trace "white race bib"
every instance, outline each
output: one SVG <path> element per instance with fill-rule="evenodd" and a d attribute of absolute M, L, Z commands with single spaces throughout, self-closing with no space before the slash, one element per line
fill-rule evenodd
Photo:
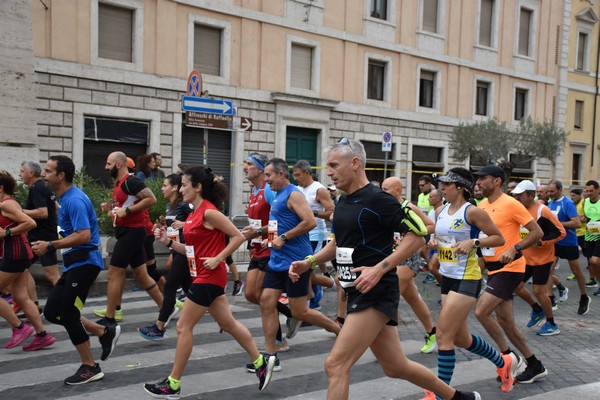
<path fill-rule="evenodd" d="M 250 227 L 254 229 L 260 229 L 262 226 L 262 221 L 259 219 L 254 219 L 248 218 L 249 224 Z M 262 237 L 257 237 L 253 239 L 252 238 L 251 243 L 256 243 L 260 244 L 262 241 Z"/>
<path fill-rule="evenodd" d="M 495 248 L 491 247 L 481 247 L 481 252 L 482 256 L 494 257 L 495 255 Z M 479 237 L 479 239 L 482 239 L 487 237 L 489 236 L 482 232 L 480 232 Z"/>
<path fill-rule="evenodd" d="M 352 256 L 354 248 L 338 247 L 336 249 L 336 256 L 338 279 L 342 287 L 346 288 L 354 286 L 354 282 L 357 278 L 357 275 L 350 270 L 354 268 Z"/>
<path fill-rule="evenodd" d="M 268 225 L 268 247 L 272 247 L 272 242 L 274 241 L 278 234 L 278 224 L 277 220 L 269 220 Z"/>
<path fill-rule="evenodd" d="M 197 267 L 195 258 L 194 247 L 190 245 L 186 245 L 185 247 L 187 262 L 188 260 L 188 265 L 191 277 L 196 277 L 197 275 Z"/>

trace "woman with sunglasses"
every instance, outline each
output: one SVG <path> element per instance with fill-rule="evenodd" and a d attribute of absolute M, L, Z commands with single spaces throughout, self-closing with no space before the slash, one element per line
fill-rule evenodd
<path fill-rule="evenodd" d="M 483 339 L 470 333 L 468 328 L 467 319 L 480 294 L 482 283 L 482 276 L 476 252 L 478 247 L 486 248 L 501 246 L 504 242 L 504 238 L 485 211 L 474 206 L 469 201 L 473 192 L 473 175 L 465 168 L 453 168 L 437 179 L 442 183 L 442 192 L 447 204 L 437 209 L 435 215 L 435 237 L 431 239 L 429 245 L 437 248 L 440 263 L 442 306 L 437 323 L 438 367 L 438 377 L 450 385 L 456 363 L 455 346 L 461 347 L 490 360 L 495 364 L 501 377 L 505 377 L 507 371 L 509 375 L 512 363 L 504 361 L 510 355 L 502 355 Z M 511 390 L 513 380 L 503 378 L 502 391 Z M 426 391 L 426 399 L 437 399 L 436 394 Z M 488 236 L 479 238 L 481 232 Z"/>

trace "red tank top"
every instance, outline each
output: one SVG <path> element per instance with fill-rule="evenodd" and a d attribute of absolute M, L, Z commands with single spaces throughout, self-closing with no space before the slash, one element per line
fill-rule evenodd
<path fill-rule="evenodd" d="M 26 233 L 20 233 L 10 237 L 0 238 L 0 258 L 8 258 L 17 260 L 26 259 L 30 260 L 33 258 L 33 254 L 29 245 Z M 11 229 L 18 225 L 14 221 L 6 217 L 0 213 L 0 227 L 4 229 L 8 227 Z M 14 200 L 12 197 L 8 197 L 1 201 L 3 202 L 9 200 Z"/>
<path fill-rule="evenodd" d="M 264 192 L 267 181 L 265 180 L 256 194 L 254 194 L 254 190 L 251 191 L 248 207 L 248 218 L 253 219 L 261 220 L 262 226 L 268 225 L 270 206 L 265 197 Z M 271 256 L 269 247 L 263 248 L 260 243 L 253 243 L 253 247 L 252 258 L 262 258 Z M 262 239 L 267 238 L 268 231 L 264 230 Z"/>
<path fill-rule="evenodd" d="M 115 185 L 113 192 L 113 202 L 115 207 L 128 207 L 139 202 L 141 200 L 134 194 L 127 193 L 123 188 L 123 184 L 131 175 L 128 174 L 118 182 Z M 145 218 L 145 212 L 136 212 L 138 213 L 133 213 L 120 218 L 115 217 L 114 222 L 115 226 L 126 227 L 146 227 Z"/>
<path fill-rule="evenodd" d="M 215 257 L 226 247 L 225 236 L 219 229 L 208 229 L 204 227 L 203 223 L 206 210 L 218 210 L 209 200 L 203 200 L 198 209 L 191 212 L 186 220 L 183 230 L 186 246 L 190 245 L 194 247 L 194 253 L 197 270 L 197 276 L 194 278 L 193 283 L 212 284 L 225 288 L 227 283 L 227 272 L 225 262 L 222 262 L 215 270 L 208 270 L 203 267 L 205 257 Z"/>

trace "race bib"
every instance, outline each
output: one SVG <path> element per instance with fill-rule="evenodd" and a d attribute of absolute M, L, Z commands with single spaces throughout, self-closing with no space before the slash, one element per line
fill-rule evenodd
<path fill-rule="evenodd" d="M 272 242 L 274 241 L 278 234 L 278 225 L 277 220 L 269 220 L 268 225 L 268 247 L 272 247 Z"/>
<path fill-rule="evenodd" d="M 173 228 L 169 226 L 166 231 L 168 239 L 172 240 L 175 242 L 179 242 L 179 230 Z"/>
<path fill-rule="evenodd" d="M 354 286 L 354 282 L 357 278 L 356 273 L 350 271 L 354 268 L 352 260 L 353 248 L 337 247 L 336 250 L 336 256 L 338 279 L 340 282 L 341 286 L 345 288 Z"/>
<path fill-rule="evenodd" d="M 57 227 L 58 239 L 62 239 L 64 237 L 63 234 L 64 233 L 62 229 L 58 224 Z M 63 254 L 68 251 L 71 250 L 71 247 L 67 248 L 65 248 L 59 249 L 60 253 Z"/>
<path fill-rule="evenodd" d="M 197 272 L 197 267 L 195 258 L 194 247 L 190 245 L 186 245 L 185 247 L 187 262 L 188 260 L 188 264 L 190 275 L 191 277 L 195 277 L 198 275 Z"/>
<path fill-rule="evenodd" d="M 392 250 L 395 251 L 395 250 L 400 244 L 402 240 L 402 237 L 400 233 L 398 232 L 394 232 L 394 241 L 392 246 Z"/>
<path fill-rule="evenodd" d="M 589 234 L 595 236 L 599 236 L 600 234 L 600 221 L 594 221 L 592 222 L 588 222 L 587 225 L 587 229 Z"/>
<path fill-rule="evenodd" d="M 260 229 L 262 226 L 262 221 L 259 219 L 253 219 L 249 218 L 248 220 L 249 222 L 249 226 L 254 229 Z M 260 244 L 262 241 L 262 237 L 259 236 L 251 240 L 251 243 L 254 244 Z"/>
<path fill-rule="evenodd" d="M 521 225 L 520 232 L 520 236 L 521 240 L 525 240 L 523 239 L 527 238 L 529 232 L 528 229 L 522 226 Z"/>
<path fill-rule="evenodd" d="M 482 256 L 494 257 L 495 255 L 495 248 L 491 247 L 481 247 L 481 252 Z M 482 232 L 480 232 L 479 237 L 479 239 L 482 239 L 487 237 L 489 236 Z"/>
<path fill-rule="evenodd" d="M 438 244 L 438 255 L 440 263 L 450 264 L 454 264 L 458 263 L 458 257 L 456 253 L 456 241 L 454 236 L 437 236 Z"/>

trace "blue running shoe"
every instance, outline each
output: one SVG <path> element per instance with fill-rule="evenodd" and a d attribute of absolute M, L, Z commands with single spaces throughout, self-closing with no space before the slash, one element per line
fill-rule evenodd
<path fill-rule="evenodd" d="M 531 314 L 531 318 L 527 324 L 528 329 L 529 328 L 537 326 L 545 316 L 545 314 L 543 311 L 539 312 L 539 313 L 532 310 Z"/>
<path fill-rule="evenodd" d="M 560 333 L 560 329 L 557 325 L 547 321 L 537 332 L 537 335 L 543 336 L 547 336 L 556 335 Z"/>
<path fill-rule="evenodd" d="M 423 281 L 424 284 L 428 284 L 436 282 L 434 275 L 430 274 L 428 274 Z"/>
<path fill-rule="evenodd" d="M 153 325 L 145 327 L 139 328 L 138 329 L 139 334 L 146 340 L 157 341 L 163 340 L 166 329 L 162 330 L 158 329 L 158 328 L 155 323 Z"/>

